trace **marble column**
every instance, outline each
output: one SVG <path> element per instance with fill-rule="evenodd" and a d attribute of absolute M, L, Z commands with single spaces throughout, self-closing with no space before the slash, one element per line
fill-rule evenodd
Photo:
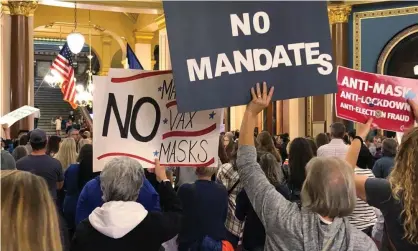
<path fill-rule="evenodd" d="M 33 73 L 33 54 L 31 57 L 29 53 L 33 53 L 33 38 L 29 38 L 32 33 L 33 25 L 29 23 L 34 21 L 30 16 L 32 16 L 37 6 L 37 1 L 9 1 L 8 5 L 10 12 L 10 87 L 10 109 L 11 111 L 19 108 L 25 105 L 33 105 L 34 86 L 33 77 L 29 75 Z M 11 137 L 17 137 L 19 130 L 29 130 L 33 129 L 33 117 L 29 116 L 15 123 L 11 128 Z"/>
<path fill-rule="evenodd" d="M 305 137 L 306 135 L 306 103 L 305 98 L 294 98 L 296 99 L 292 99 L 288 100 L 289 104 L 288 122 L 289 126 L 288 131 L 284 131 L 289 133 L 291 139 L 293 139 L 297 137 Z"/>
<path fill-rule="evenodd" d="M 1 99 L 0 106 L 1 107 L 0 112 L 0 117 L 10 112 L 10 50 L 11 42 L 10 38 L 11 28 L 11 21 L 9 9 L 7 5 L 1 5 L 0 28 L 0 56 L 1 54 L 0 61 L 0 95 Z"/>
<path fill-rule="evenodd" d="M 144 70 L 152 70 L 152 47 L 151 43 L 154 35 L 154 33 L 150 32 L 146 32 L 136 31 L 135 33 L 134 31 L 135 41 L 135 53 L 138 59 L 144 68 Z"/>
<path fill-rule="evenodd" d="M 348 58 L 349 54 L 348 45 L 349 40 L 348 35 L 348 22 L 349 16 L 351 12 L 352 7 L 348 5 L 330 5 L 328 8 L 328 14 L 331 27 L 331 34 L 333 47 L 333 51 L 335 67 L 339 65 L 344 66 L 348 66 L 349 61 Z M 332 116 L 333 122 L 337 121 L 342 122 L 342 120 L 336 117 L 335 108 L 335 95 L 333 95 L 332 100 Z"/>

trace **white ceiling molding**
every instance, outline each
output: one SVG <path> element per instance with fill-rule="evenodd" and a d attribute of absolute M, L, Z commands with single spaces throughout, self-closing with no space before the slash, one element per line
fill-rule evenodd
<path fill-rule="evenodd" d="M 125 13 L 149 14 L 162 14 L 163 12 L 162 8 L 144 7 L 130 7 L 132 6 L 127 7 L 105 4 L 100 4 L 100 2 L 94 3 L 88 2 L 90 3 L 77 2 L 77 8 L 82 9 L 86 9 L 100 11 L 105 11 Z M 70 2 L 54 0 L 42 0 L 37 3 L 44 5 L 60 7 L 69 8 L 74 8 L 74 3 Z"/>

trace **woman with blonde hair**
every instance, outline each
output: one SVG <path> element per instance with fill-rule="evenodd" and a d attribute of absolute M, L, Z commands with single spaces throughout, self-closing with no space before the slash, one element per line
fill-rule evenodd
<path fill-rule="evenodd" d="M 14 251 L 59 251 L 63 250 L 60 237 L 59 221 L 55 204 L 48 190 L 48 188 L 43 178 L 24 171 L 12 170 L 1 171 L 1 250 Z"/>
<path fill-rule="evenodd" d="M 77 158 L 76 143 L 74 139 L 72 138 L 65 138 L 61 143 L 59 150 L 54 157 L 56 159 L 60 162 L 64 171 L 72 164 L 78 163 L 77 162 Z"/>
<path fill-rule="evenodd" d="M 92 144 L 92 140 L 89 138 L 85 138 L 81 139 L 78 143 L 78 148 L 80 152 L 81 150 L 81 149 L 84 145 L 88 144 Z"/>
<path fill-rule="evenodd" d="M 359 197 L 370 205 L 380 209 L 384 216 L 385 226 L 385 234 L 382 241 L 383 250 L 398 250 L 407 251 L 418 250 L 418 157 L 418 127 L 415 127 L 405 134 L 395 159 L 395 165 L 388 179 L 368 178 L 367 176 L 355 175 L 355 179 L 357 195 Z M 355 168 L 357 160 L 364 137 L 355 137 L 351 145 L 347 154 L 347 160 L 353 168 Z M 413 101 L 408 100 L 414 113 L 415 118 L 418 123 L 418 104 Z M 366 125 L 357 125 L 363 130 L 369 133 L 372 120 L 370 119 Z M 364 132 L 363 135 L 368 135 Z"/>

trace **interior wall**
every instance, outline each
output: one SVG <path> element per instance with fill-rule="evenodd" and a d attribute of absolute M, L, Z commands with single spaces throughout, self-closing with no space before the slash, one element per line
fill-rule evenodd
<path fill-rule="evenodd" d="M 290 99 L 289 102 L 289 135 L 291 139 L 293 139 L 297 137 L 305 137 L 306 133 L 306 105 L 305 98 L 297 98 L 295 99 Z"/>
<path fill-rule="evenodd" d="M 418 3 L 412 2 L 377 4 L 370 6 L 354 6 L 349 22 L 349 38 L 350 36 L 349 51 L 350 55 L 354 55 L 350 59 L 350 67 L 368 72 L 376 72 L 377 62 L 380 55 L 386 44 L 397 34 L 406 28 L 417 23 L 418 17 Z M 358 21 L 359 25 L 355 25 Z"/>

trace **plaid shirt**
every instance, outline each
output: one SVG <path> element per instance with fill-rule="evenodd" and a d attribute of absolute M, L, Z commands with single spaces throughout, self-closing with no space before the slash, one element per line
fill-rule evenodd
<path fill-rule="evenodd" d="M 243 228 L 243 222 L 239 221 L 235 216 L 236 200 L 238 193 L 242 190 L 243 186 L 240 182 L 231 192 L 232 187 L 239 181 L 239 176 L 237 171 L 233 169 L 233 167 L 230 163 L 226 163 L 221 166 L 218 172 L 217 177 L 218 182 L 223 184 L 226 188 L 229 193 L 228 204 L 228 209 L 227 218 L 225 224 L 227 230 L 231 233 L 238 237 L 241 235 Z"/>

